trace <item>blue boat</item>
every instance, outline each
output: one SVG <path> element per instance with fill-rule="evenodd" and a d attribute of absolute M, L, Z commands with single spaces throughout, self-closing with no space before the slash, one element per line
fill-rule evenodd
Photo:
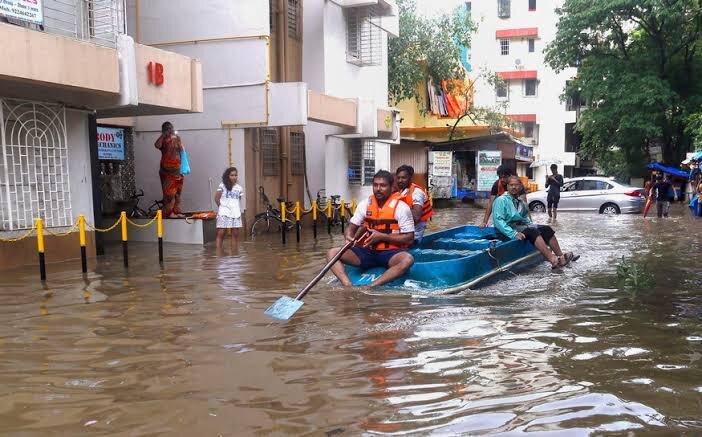
<path fill-rule="evenodd" d="M 519 270 L 541 262 L 544 258 L 529 241 L 504 241 L 499 239 L 495 229 L 488 227 L 482 230 L 479 226 L 466 225 L 426 235 L 419 246 L 414 247 L 409 251 L 415 257 L 415 263 L 405 275 L 392 282 L 380 287 L 378 291 L 411 292 L 419 291 L 429 294 L 452 294 L 471 289 L 486 281 L 493 279 L 503 272 Z M 384 272 L 384 268 L 375 268 L 364 271 L 352 266 L 346 266 L 349 277 L 353 284 L 359 286 L 368 285 Z"/>

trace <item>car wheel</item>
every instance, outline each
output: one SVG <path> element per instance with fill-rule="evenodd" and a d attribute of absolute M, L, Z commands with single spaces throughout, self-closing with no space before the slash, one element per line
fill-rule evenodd
<path fill-rule="evenodd" d="M 611 215 L 616 215 L 620 214 L 620 209 L 616 204 L 610 203 L 608 203 L 603 205 L 600 209 L 600 213 L 602 214 Z"/>
<path fill-rule="evenodd" d="M 542 213 L 546 211 L 546 207 L 543 203 L 538 201 L 533 201 L 529 206 L 531 211 L 536 212 Z"/>

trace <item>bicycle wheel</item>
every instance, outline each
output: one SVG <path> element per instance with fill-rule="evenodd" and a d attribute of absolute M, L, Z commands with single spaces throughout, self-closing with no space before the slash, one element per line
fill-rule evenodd
<path fill-rule="evenodd" d="M 253 224 L 251 228 L 251 236 L 254 237 L 254 236 L 269 232 L 271 227 L 271 222 L 270 218 L 264 215 L 256 219 Z"/>

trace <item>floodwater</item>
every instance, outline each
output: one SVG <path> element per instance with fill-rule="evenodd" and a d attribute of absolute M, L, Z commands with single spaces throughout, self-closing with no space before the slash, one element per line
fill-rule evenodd
<path fill-rule="evenodd" d="M 547 263 L 462 296 L 444 297 L 368 295 L 338 288 L 327 278 L 309 294 L 302 309 L 286 324 L 266 318 L 262 313 L 279 295 L 294 295 L 321 267 L 325 250 L 342 239 L 321 234 L 316 244 L 307 231 L 301 244 L 280 245 L 278 236 L 243 243 L 237 256 L 217 256 L 213 248 L 167 245 L 165 268 L 159 269 L 155 244 L 132 245 L 129 272 L 122 269 L 120 247 L 115 245 L 86 278 L 81 277 L 79 261 L 50 266 L 48 286 L 40 286 L 35 268 L 0 274 L 0 435 L 322 435 L 397 434 L 586 435 L 702 432 L 702 220 L 691 219 L 680 206 L 669 220 L 562 213 L 555 227 L 562 246 L 583 256 L 563 273 L 553 273 Z M 478 221 L 481 209 L 440 210 L 429 230 Z M 652 282 L 638 288 L 617 281 L 616 269 L 623 256 L 637 264 Z"/>

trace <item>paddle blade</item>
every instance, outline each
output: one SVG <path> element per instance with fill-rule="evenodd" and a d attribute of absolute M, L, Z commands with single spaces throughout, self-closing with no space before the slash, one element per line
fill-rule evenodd
<path fill-rule="evenodd" d="M 287 296 L 282 296 L 268 308 L 265 310 L 264 314 L 280 320 L 288 320 L 304 303 L 303 301 L 291 298 Z"/>

